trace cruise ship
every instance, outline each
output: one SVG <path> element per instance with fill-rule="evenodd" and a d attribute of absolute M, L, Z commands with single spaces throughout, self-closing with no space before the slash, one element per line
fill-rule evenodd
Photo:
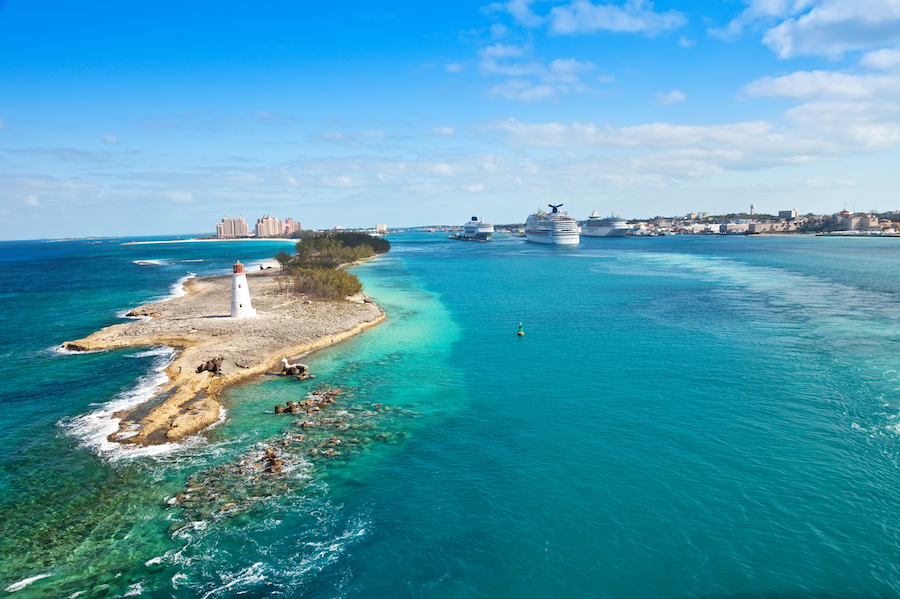
<path fill-rule="evenodd" d="M 449 237 L 455 239 L 475 241 L 487 241 L 493 235 L 494 231 L 493 225 L 480 220 L 476 216 L 472 216 L 470 221 L 464 227 L 462 232 L 458 234 Z"/>
<path fill-rule="evenodd" d="M 581 234 L 587 236 L 612 237 L 622 237 L 630 230 L 626 220 L 620 217 L 612 216 L 603 218 L 594 210 L 586 222 L 582 225 Z"/>
<path fill-rule="evenodd" d="M 564 212 L 558 212 L 561 205 L 548 205 L 553 210 L 549 213 L 540 210 L 528 217 L 525 227 L 525 234 L 527 241 L 550 244 L 578 244 L 580 240 L 577 222 Z"/>

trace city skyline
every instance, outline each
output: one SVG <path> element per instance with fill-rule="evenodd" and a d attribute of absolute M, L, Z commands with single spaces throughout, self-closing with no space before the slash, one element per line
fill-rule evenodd
<path fill-rule="evenodd" d="M 241 3 L 141 4 L 0 1 L 0 178 L 0 239 L 202 233 L 225 214 L 303 214 L 308 229 L 367 228 L 380 221 L 402 228 L 429 223 L 462 223 L 474 213 L 494 222 L 520 222 L 542 205 L 561 203 L 577 219 L 596 211 L 638 218 L 698 211 L 739 214 L 753 203 L 761 214 L 795 207 L 801 214 L 897 210 L 900 131 L 900 10 L 889 0 L 854 3 L 844 0 L 706 2 L 686 7 L 674 2 L 572 0 L 472 2 L 422 6 L 401 2 L 306 5 L 275 1 L 251 10 Z"/>
<path fill-rule="evenodd" d="M 256 223 L 253 229 L 253 237 L 274 237 L 290 234 L 302 230 L 302 222 L 295 221 L 292 217 L 288 217 L 283 221 L 266 215 L 257 219 Z M 215 226 L 215 237 L 223 239 L 231 239 L 251 236 L 249 226 L 241 214 L 238 218 L 229 218 L 225 216 Z"/>

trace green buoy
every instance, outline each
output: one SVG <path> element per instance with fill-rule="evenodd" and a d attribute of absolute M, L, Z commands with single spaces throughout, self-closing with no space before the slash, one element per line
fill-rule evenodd
<path fill-rule="evenodd" d="M 519 329 L 517 335 L 520 336 L 524 336 L 525 334 L 522 325 L 521 321 L 519 324 Z"/>

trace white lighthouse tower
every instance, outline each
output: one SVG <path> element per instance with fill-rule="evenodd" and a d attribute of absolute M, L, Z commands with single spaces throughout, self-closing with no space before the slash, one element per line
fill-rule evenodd
<path fill-rule="evenodd" d="M 233 265 L 233 271 L 231 309 L 231 318 L 248 318 L 256 316 L 256 310 L 252 308 L 249 290 L 243 264 L 238 261 Z"/>

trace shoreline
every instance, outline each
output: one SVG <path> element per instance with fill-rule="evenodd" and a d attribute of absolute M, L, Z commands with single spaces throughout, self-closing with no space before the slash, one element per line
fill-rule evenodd
<path fill-rule="evenodd" d="M 64 349 L 81 352 L 145 346 L 166 346 L 176 350 L 175 358 L 164 368 L 168 380 L 141 404 L 113 415 L 119 419 L 117 428 L 106 440 L 125 446 L 148 446 L 174 442 L 203 431 L 219 421 L 222 393 L 232 386 L 268 373 L 280 372 L 282 358 L 293 358 L 349 338 L 383 321 L 385 313 L 363 294 L 341 301 L 318 301 L 280 293 L 278 282 L 279 270 L 270 268 L 247 273 L 251 299 L 258 313 L 255 318 L 235 319 L 230 317 L 231 275 L 187 279 L 183 284 L 184 294 L 143 305 L 128 312 L 127 316 L 141 320 L 113 325 L 81 339 L 62 343 Z M 213 371 L 202 369 L 211 360 L 219 363 Z"/>

